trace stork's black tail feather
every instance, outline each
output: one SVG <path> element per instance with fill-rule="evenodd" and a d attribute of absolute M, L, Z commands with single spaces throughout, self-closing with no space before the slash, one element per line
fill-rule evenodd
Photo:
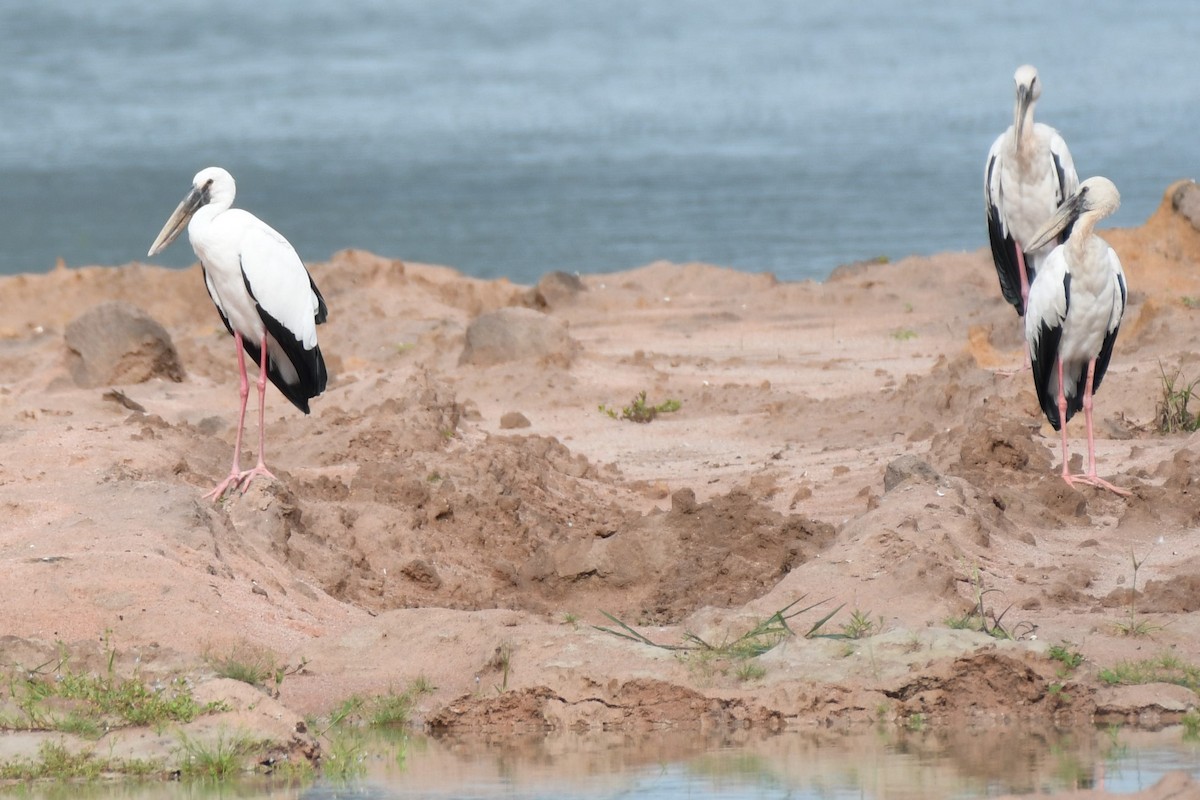
<path fill-rule="evenodd" d="M 267 329 L 268 335 L 277 342 L 296 371 L 299 380 L 293 384 L 288 384 L 268 350 L 267 376 L 280 392 L 299 409 L 306 414 L 310 413 L 308 400 L 323 393 L 327 383 L 327 370 L 319 345 L 307 350 L 289 330 L 259 307 L 259 313 Z M 259 365 L 260 345 L 243 338 L 243 347 L 255 362 Z M 324 311 L 323 300 L 320 307 Z"/>

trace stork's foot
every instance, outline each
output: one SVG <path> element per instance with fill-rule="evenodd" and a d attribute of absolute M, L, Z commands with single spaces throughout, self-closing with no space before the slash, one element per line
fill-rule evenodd
<path fill-rule="evenodd" d="M 1077 488 L 1076 483 L 1083 483 L 1107 490 L 1124 497 L 1131 496 L 1131 491 L 1116 486 L 1095 475 L 1083 474 L 1072 475 L 1064 472 L 1062 475 L 1062 479 L 1073 488 Z"/>
<path fill-rule="evenodd" d="M 204 499 L 219 502 L 229 492 L 237 488 L 241 482 L 242 478 L 246 473 L 245 472 L 231 472 L 229 476 L 210 491 L 204 495 Z"/>
<path fill-rule="evenodd" d="M 243 495 L 247 491 L 252 480 L 256 477 L 264 477 L 274 481 L 278 479 L 266 468 L 265 464 L 260 461 L 253 469 L 247 470 L 240 473 L 238 481 Z"/>
<path fill-rule="evenodd" d="M 239 472 L 233 472 L 212 490 L 203 496 L 207 500 L 220 501 L 226 495 L 238 489 L 244 494 L 255 477 L 264 477 L 274 480 L 278 479 L 261 462 L 252 469 Z"/>
<path fill-rule="evenodd" d="M 1120 496 L 1126 497 L 1131 496 L 1132 492 L 1112 484 L 1096 475 L 1085 474 L 1071 476 L 1074 480 L 1110 491 Z"/>

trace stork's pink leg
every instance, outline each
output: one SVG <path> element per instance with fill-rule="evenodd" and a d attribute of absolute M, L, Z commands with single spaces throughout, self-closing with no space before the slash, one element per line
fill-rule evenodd
<path fill-rule="evenodd" d="M 1057 402 L 1059 417 L 1062 447 L 1062 467 L 1061 478 L 1069 485 L 1074 486 L 1074 481 L 1069 469 L 1069 458 L 1066 415 L 1067 405 L 1064 388 L 1063 375 L 1063 367 L 1061 359 L 1056 359 L 1056 363 L 1058 379 L 1058 387 Z"/>
<path fill-rule="evenodd" d="M 264 336 L 261 343 L 260 358 L 260 374 L 257 382 L 259 406 L 259 446 L 257 463 L 254 468 L 241 473 L 238 478 L 243 494 L 247 489 L 254 477 L 261 476 L 276 479 L 274 475 L 267 469 L 264 459 L 265 445 L 265 396 L 267 381 L 267 360 L 268 356 L 266 336 Z"/>
<path fill-rule="evenodd" d="M 231 470 L 229 476 L 212 490 L 204 495 L 204 499 L 219 500 L 230 489 L 237 486 L 243 477 L 240 468 L 240 451 L 244 427 L 244 420 L 249 392 L 249 387 L 242 338 L 240 334 L 235 332 L 235 345 L 237 353 L 240 378 L 239 394 L 240 398 L 240 405 L 237 432 Z"/>
<path fill-rule="evenodd" d="M 1030 284 L 1022 248 L 1018 243 L 1016 250 L 1020 278 L 1023 313 L 1021 317 L 1022 326 L 1021 337 L 1023 343 L 1024 362 L 1023 371 L 1031 369 L 1031 357 L 1028 344 L 1024 335 L 1024 313 L 1028 313 L 1028 301 Z"/>
<path fill-rule="evenodd" d="M 1088 470 L 1085 475 L 1074 476 L 1081 481 L 1102 488 L 1107 489 L 1119 495 L 1128 496 L 1132 493 L 1127 490 L 1117 487 L 1101 478 L 1097 474 L 1094 439 L 1093 418 L 1093 383 L 1095 363 L 1094 358 L 1089 364 L 1086 382 L 1086 389 L 1083 400 L 1088 440 Z"/>

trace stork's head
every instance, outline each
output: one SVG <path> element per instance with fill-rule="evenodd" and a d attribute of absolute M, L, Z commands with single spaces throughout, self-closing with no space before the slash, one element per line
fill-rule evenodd
<path fill-rule="evenodd" d="M 219 167 L 208 167 L 196 174 L 193 180 L 191 189 L 172 214 L 156 238 L 147 255 L 152 257 L 170 245 L 186 227 L 191 218 L 200 208 L 210 205 L 221 210 L 231 207 L 236 193 L 236 186 L 233 178 L 229 172 Z"/>
<path fill-rule="evenodd" d="M 1085 180 L 1080 186 L 1075 196 L 1080 206 L 1079 214 L 1088 213 L 1095 213 L 1101 218 L 1109 216 L 1115 212 L 1120 206 L 1120 195 L 1112 181 L 1104 177 L 1098 176 Z"/>
<path fill-rule="evenodd" d="M 1031 65 L 1023 65 L 1018 67 L 1014 75 L 1014 80 L 1016 87 L 1016 101 L 1014 113 L 1014 127 L 1019 148 L 1022 133 L 1027 116 L 1031 116 L 1032 110 L 1041 93 L 1041 85 L 1036 68 Z"/>
<path fill-rule="evenodd" d="M 1065 200 L 1032 241 L 1025 245 L 1027 251 L 1035 251 L 1046 245 L 1076 223 L 1082 216 L 1091 215 L 1091 222 L 1086 224 L 1086 230 L 1090 231 L 1096 222 L 1114 213 L 1120 206 L 1120 195 L 1112 181 L 1104 177 L 1096 176 L 1083 181 L 1076 192 Z"/>

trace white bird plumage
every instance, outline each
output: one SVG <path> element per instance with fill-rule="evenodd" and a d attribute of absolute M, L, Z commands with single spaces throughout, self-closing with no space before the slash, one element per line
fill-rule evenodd
<path fill-rule="evenodd" d="M 226 327 L 235 338 L 241 376 L 239 424 L 231 474 L 208 495 L 218 499 L 227 491 L 241 486 L 243 492 L 255 475 L 273 477 L 263 462 L 265 385 L 268 379 L 300 410 L 309 414 L 309 400 L 324 391 L 328 375 L 317 340 L 316 325 L 325 321 L 327 314 L 325 303 L 296 251 L 282 235 L 247 211 L 232 208 L 237 188 L 231 175 L 220 167 L 209 167 L 196 174 L 188 194 L 175 210 L 150 248 L 150 257 L 167 247 L 186 227 L 193 248 L 202 265 L 206 287 Z M 255 469 L 240 471 L 239 459 L 249 389 L 244 357 L 247 352 L 259 367 L 259 458 Z"/>
<path fill-rule="evenodd" d="M 984 172 L 986 210 L 990 243 L 1002 293 L 1007 301 L 1015 307 L 1019 315 L 1024 315 L 1029 288 L 1043 260 L 1065 235 L 1034 248 L 1031 243 L 1044 224 L 1078 187 L 1078 178 L 1071 155 L 1063 138 L 1054 128 L 1034 121 L 1035 105 L 1041 94 L 1041 84 L 1035 67 L 1024 65 L 1015 71 L 1016 96 L 1013 124 L 997 137 L 989 151 Z"/>
<path fill-rule="evenodd" d="M 1124 273 L 1115 251 L 1093 231 L 1097 223 L 1117 210 L 1120 198 L 1116 187 L 1107 178 L 1093 177 L 1083 182 L 1076 193 L 1069 198 L 1031 241 L 1035 247 L 1055 240 L 1065 230 L 1071 230 L 1067 241 L 1051 250 L 1030 289 L 1025 324 L 1026 339 L 1031 356 L 1033 377 L 1040 404 L 1052 427 L 1061 431 L 1063 456 L 1062 477 L 1069 485 L 1079 481 L 1124 494 L 1128 493 L 1097 476 L 1091 400 L 1106 374 L 1125 307 L 1127 290 Z M 1066 422 L 1081 408 L 1085 413 L 1088 442 L 1088 471 L 1080 476 L 1070 474 Z"/>

